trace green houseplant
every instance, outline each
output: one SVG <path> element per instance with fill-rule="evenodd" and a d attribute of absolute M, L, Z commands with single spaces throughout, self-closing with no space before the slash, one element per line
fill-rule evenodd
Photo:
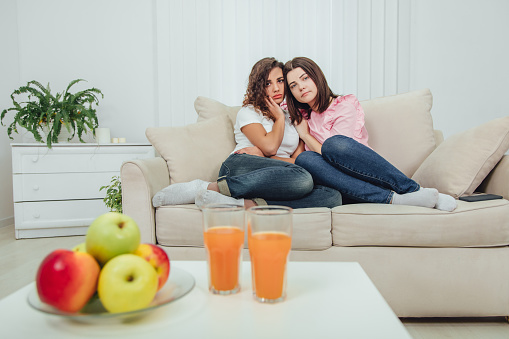
<path fill-rule="evenodd" d="M 80 141 L 84 142 L 81 136 L 89 130 L 95 135 L 95 130 L 98 126 L 98 121 L 94 104 L 97 106 L 99 102 L 98 96 L 105 97 L 98 88 L 91 88 L 79 91 L 75 93 L 70 92 L 71 87 L 77 83 L 86 80 L 80 79 L 71 81 L 64 92 L 52 95 L 49 84 L 45 87 L 35 80 L 29 82 L 13 92 L 11 96 L 13 107 L 3 110 L 0 116 L 0 120 L 3 126 L 3 120 L 8 112 L 14 112 L 14 119 L 7 129 L 8 136 L 13 140 L 12 133 L 18 133 L 18 127 L 22 127 L 33 134 L 36 141 L 44 142 L 41 133 L 45 129 L 44 136 L 47 146 L 51 148 L 52 143 L 58 143 L 58 137 L 64 128 L 69 132 L 69 141 L 77 134 Z"/>
<path fill-rule="evenodd" d="M 106 206 L 113 212 L 118 212 L 122 213 L 122 193 L 120 177 L 118 176 L 113 176 L 110 182 L 110 185 L 102 186 L 99 191 L 106 189 L 106 195 L 103 200 Z"/>

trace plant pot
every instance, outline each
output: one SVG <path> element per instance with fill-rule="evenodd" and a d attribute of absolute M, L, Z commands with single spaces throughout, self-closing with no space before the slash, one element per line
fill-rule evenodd
<path fill-rule="evenodd" d="M 70 133 L 64 123 L 61 129 L 60 133 L 57 138 L 58 138 L 58 143 L 80 143 L 77 133 L 69 142 L 68 138 L 72 135 L 72 129 Z M 88 130 L 86 133 L 82 134 L 82 138 L 84 142 L 89 143 L 93 143 L 95 142 L 92 131 Z M 46 125 L 47 126 L 43 126 L 43 139 L 45 143 L 46 141 L 46 135 L 47 137 L 49 131 L 49 127 Z"/>
<path fill-rule="evenodd" d="M 60 133 L 58 136 L 58 143 L 66 143 L 73 142 L 71 143 L 79 142 L 79 140 L 77 136 L 73 137 L 70 142 L 68 139 L 73 134 L 67 130 L 66 124 L 64 124 L 61 129 Z M 43 138 L 44 142 L 45 142 L 50 129 L 47 125 L 42 126 L 42 131 L 44 135 Z"/>

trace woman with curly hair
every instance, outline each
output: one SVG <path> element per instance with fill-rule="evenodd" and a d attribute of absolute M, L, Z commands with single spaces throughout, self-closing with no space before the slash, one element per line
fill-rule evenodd
<path fill-rule="evenodd" d="M 295 123 L 301 139 L 305 142 L 307 151 L 301 152 L 296 160 L 296 164 L 300 165 L 311 173 L 315 182 L 339 190 L 342 194 L 345 202 L 383 203 L 387 204 L 419 206 L 449 211 L 455 210 L 457 203 L 453 197 L 439 193 L 435 188 L 423 188 L 416 182 L 408 177 L 368 146 L 368 133 L 364 125 L 364 110 L 354 95 L 336 95 L 330 88 L 322 71 L 313 60 L 303 57 L 297 57 L 285 64 L 284 68 L 287 90 L 287 103 L 290 115 Z"/>
<path fill-rule="evenodd" d="M 294 164 L 296 158 L 304 149 L 304 145 L 290 119 L 288 113 L 283 111 L 279 106 L 285 98 L 285 88 L 283 74 L 283 64 L 274 58 L 264 58 L 254 65 L 251 72 L 242 108 L 238 112 L 234 129 L 236 147 L 220 168 L 219 177 L 216 182 L 206 182 L 198 179 L 190 182 L 170 185 L 155 195 L 153 199 L 154 206 L 196 203 L 200 207 L 210 203 L 228 203 L 248 207 L 259 205 L 282 205 L 294 208 L 315 207 L 333 207 L 341 205 L 341 195 L 337 190 L 322 186 L 315 186 L 310 174 L 301 167 Z"/>

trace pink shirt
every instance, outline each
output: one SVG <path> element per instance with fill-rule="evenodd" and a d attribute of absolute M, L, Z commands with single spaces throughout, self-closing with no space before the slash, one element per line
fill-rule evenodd
<path fill-rule="evenodd" d="M 309 128 L 310 134 L 318 140 L 321 144 L 330 137 L 336 135 L 343 135 L 351 138 L 368 147 L 368 133 L 365 127 L 364 112 L 362 107 L 357 99 L 354 95 L 340 96 L 333 100 L 328 109 L 321 114 L 312 111 L 308 120 L 307 120 Z M 306 150 L 310 149 L 306 145 Z"/>

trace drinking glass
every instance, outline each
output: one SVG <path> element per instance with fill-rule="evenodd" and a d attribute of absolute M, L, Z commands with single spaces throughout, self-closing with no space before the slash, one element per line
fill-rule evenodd
<path fill-rule="evenodd" d="M 245 212 L 243 207 L 225 204 L 210 204 L 203 207 L 203 221 L 204 243 L 207 254 L 209 290 L 215 294 L 224 294 L 222 295 L 237 293 L 240 289 L 239 277 L 240 275 L 240 265 L 242 258 L 242 250 L 244 242 L 245 216 Z"/>
<path fill-rule="evenodd" d="M 253 293 L 255 299 L 264 303 L 273 303 L 283 301 L 286 296 L 286 270 L 289 254 L 291 247 L 292 225 L 292 209 L 284 206 L 256 206 L 247 210 L 248 230 L 248 244 L 251 261 Z"/>

